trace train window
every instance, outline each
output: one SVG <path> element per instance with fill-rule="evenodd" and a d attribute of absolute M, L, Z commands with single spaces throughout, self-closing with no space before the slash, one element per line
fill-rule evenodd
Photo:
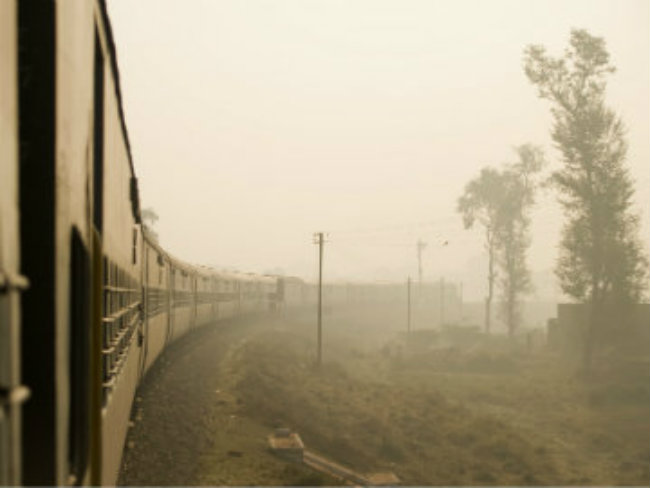
<path fill-rule="evenodd" d="M 109 307 L 108 299 L 108 295 L 105 290 L 105 288 L 108 283 L 108 269 L 109 263 L 108 259 L 105 255 L 103 258 L 102 281 L 104 289 L 102 294 L 103 296 L 103 311 L 107 311 Z"/>
<path fill-rule="evenodd" d="M 103 320 L 104 336 L 103 359 L 103 405 L 107 404 L 116 379 L 124 365 L 127 351 L 131 344 L 140 320 L 137 306 L 140 302 L 142 297 L 137 280 L 128 272 L 107 260 L 108 272 L 109 277 L 106 281 L 104 291 L 105 301 L 109 304 L 105 309 Z"/>
<path fill-rule="evenodd" d="M 138 182 L 136 177 L 132 176 L 130 180 L 130 197 L 131 201 L 132 213 L 135 218 L 137 222 L 140 222 L 139 199 Z"/>

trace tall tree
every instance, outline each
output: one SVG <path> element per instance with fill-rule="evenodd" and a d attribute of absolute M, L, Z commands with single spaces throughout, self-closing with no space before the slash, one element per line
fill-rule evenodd
<path fill-rule="evenodd" d="M 496 276 L 495 264 L 497 248 L 497 236 L 502 200 L 502 196 L 504 183 L 502 174 L 494 168 L 487 167 L 482 169 L 479 176 L 467 183 L 463 195 L 458 199 L 457 210 L 462 216 L 464 225 L 466 229 L 472 228 L 476 222 L 483 227 L 485 234 L 485 248 L 488 254 L 488 270 L 487 275 L 488 291 L 485 301 L 485 332 L 490 334 L 491 324 L 491 306 L 494 294 L 494 287 Z"/>
<path fill-rule="evenodd" d="M 500 270 L 499 282 L 502 293 L 502 315 L 505 319 L 509 335 L 512 338 L 521 318 L 521 296 L 531 290 L 530 273 L 526 260 L 527 251 L 530 245 L 529 229 L 530 225 L 529 211 L 534 202 L 535 178 L 544 165 L 544 157 L 541 148 L 528 144 L 515 148 L 519 158 L 518 162 L 509 166 L 501 173 L 502 177 L 501 203 L 499 208 L 497 232 L 498 262 Z"/>
<path fill-rule="evenodd" d="M 560 201 L 567 219 L 564 226 L 556 272 L 564 292 L 578 301 L 590 304 L 591 318 L 585 332 L 583 356 L 584 366 L 590 368 L 596 339 L 605 324 L 599 323 L 603 307 L 610 303 L 624 303 L 638 301 L 643 292 L 647 273 L 647 262 L 638 238 L 638 216 L 632 213 L 633 182 L 625 165 L 627 149 L 624 126 L 619 116 L 604 104 L 606 77 L 616 70 L 610 63 L 604 39 L 592 36 L 586 30 L 572 30 L 570 43 L 563 57 L 557 58 L 548 55 L 544 47 L 533 44 L 525 49 L 524 67 L 527 77 L 538 89 L 539 96 L 551 102 L 553 119 L 552 138 L 562 157 L 563 167 L 554 173 L 553 179 L 560 193 Z"/>

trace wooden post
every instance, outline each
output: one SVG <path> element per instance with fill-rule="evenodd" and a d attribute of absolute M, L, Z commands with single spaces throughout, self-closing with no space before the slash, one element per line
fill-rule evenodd
<path fill-rule="evenodd" d="M 440 323 L 441 327 L 444 323 L 445 315 L 444 305 L 445 295 L 444 289 L 445 285 L 443 276 L 440 279 Z"/>
<path fill-rule="evenodd" d="M 407 332 L 410 333 L 411 329 L 411 278 L 409 275 L 407 282 Z"/>
<path fill-rule="evenodd" d="M 322 363 L 322 277 L 323 255 L 324 240 L 322 232 L 316 234 L 318 239 L 319 251 L 319 270 L 318 293 L 317 327 L 317 365 L 320 367 Z"/>

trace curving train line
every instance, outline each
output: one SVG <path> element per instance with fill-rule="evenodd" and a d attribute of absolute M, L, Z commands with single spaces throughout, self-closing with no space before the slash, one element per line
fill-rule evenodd
<path fill-rule="evenodd" d="M 193 329 L 241 314 L 270 313 L 281 308 L 309 305 L 316 301 L 316 287 L 297 278 L 223 272 L 182 262 L 163 250 L 145 231 L 141 221 L 138 187 L 124 116 L 115 47 L 104 0 L 0 0 L 0 485 L 114 485 L 117 479 L 131 407 L 138 384 L 166 346 Z M 391 286 L 345 284 L 323 287 L 328 303 L 393 300 L 396 295 Z"/>
<path fill-rule="evenodd" d="M 0 426 L 0 485 L 36 484 L 43 485 L 115 484 L 117 477 L 132 401 L 138 384 L 164 348 L 190 330 L 240 314 L 260 313 L 309 301 L 314 289 L 298 279 L 223 272 L 187 264 L 171 256 L 143 231 L 136 178 L 122 106 L 115 48 L 104 0 L 63 1 L 3 0 L 0 4 L 0 185 Z"/>

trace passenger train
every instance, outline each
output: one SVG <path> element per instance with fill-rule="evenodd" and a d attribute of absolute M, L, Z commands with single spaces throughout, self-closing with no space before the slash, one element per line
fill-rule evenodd
<path fill-rule="evenodd" d="M 220 271 L 179 261 L 159 246 L 142 225 L 137 180 L 124 116 L 116 52 L 105 0 L 0 0 L 0 485 L 114 485 L 117 479 L 132 404 L 138 384 L 167 346 L 195 328 L 244 314 L 271 313 L 281 308 L 311 305 L 316 301 L 316 287 L 297 278 Z M 393 300 L 396 295 L 391 287 L 329 284 L 322 291 L 329 304 Z"/>
<path fill-rule="evenodd" d="M 30 0 L 1 0 L 0 5 L 0 433 L 0 485 L 112 485 L 116 482 L 132 403 L 137 385 L 165 347 L 194 328 L 241 314 L 263 312 L 308 301 L 315 291 L 301 280 L 213 270 L 184 263 L 167 253 L 142 228 L 137 181 L 124 117 L 116 53 L 104 0 L 54 1 Z"/>

